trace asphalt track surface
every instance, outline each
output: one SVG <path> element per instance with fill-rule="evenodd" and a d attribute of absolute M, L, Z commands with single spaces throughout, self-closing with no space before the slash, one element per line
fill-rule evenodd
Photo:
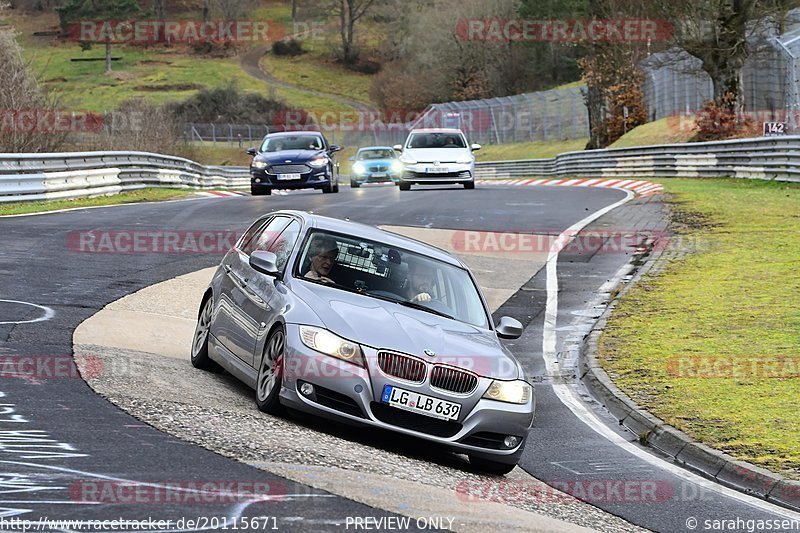
<path fill-rule="evenodd" d="M 98 231 L 241 231 L 257 216 L 272 209 L 291 208 L 368 223 L 451 229 L 557 234 L 592 213 L 626 197 L 622 191 L 603 189 L 493 186 L 469 191 L 458 188 L 417 189 L 402 194 L 394 187 L 347 189 L 336 195 L 302 192 L 285 196 L 206 199 L 83 210 L 34 216 L 0 219 L 0 357 L 69 358 L 72 353 L 72 333 L 77 326 L 108 303 L 151 284 L 217 264 L 220 254 L 86 254 L 75 249 L 75 232 Z M 21 379 L 4 370 L 0 379 L 0 478 L 0 518 L 169 519 L 192 517 L 276 517 L 281 530 L 328 531 L 350 516 L 386 517 L 389 513 L 278 478 L 181 441 L 147 426 L 95 395 L 81 379 Z M 521 466 L 538 478 L 562 487 L 589 488 L 588 481 L 600 481 L 610 494 L 587 494 L 588 501 L 639 526 L 658 531 L 688 531 L 687 518 L 708 519 L 779 519 L 788 516 L 783 511 L 708 488 L 667 467 L 667 461 L 649 460 L 650 452 L 635 444 L 636 438 L 620 429 L 601 407 L 589 399 L 583 406 L 607 422 L 610 429 L 640 451 L 632 454 L 589 427 L 555 395 L 542 358 L 542 333 L 545 298 L 544 269 L 496 313 L 517 316 L 528 326 L 523 337 L 509 346 L 537 379 L 537 417 Z M 568 339 L 574 319 L 581 317 L 599 285 L 610 279 L 629 258 L 630 250 L 613 253 L 564 253 L 559 260 L 559 353 Z M 98 481 L 121 483 L 129 480 L 163 483 L 166 479 L 186 485 L 185 498 L 150 504 L 116 502 L 89 505 L 75 495 Z M 198 506 L 191 498 L 191 482 L 233 480 L 275 484 L 281 497 L 271 502 L 229 502 L 222 499 Z M 631 229 L 658 219 L 659 202 L 635 200 L 594 222 L 592 226 Z M 635 492 L 616 496 L 619 482 L 656 484 L 656 501 L 640 502 Z M 50 308 L 54 314 L 45 321 L 46 310 L 16 301 Z M 578 395 L 585 395 L 578 383 L 569 383 Z"/>

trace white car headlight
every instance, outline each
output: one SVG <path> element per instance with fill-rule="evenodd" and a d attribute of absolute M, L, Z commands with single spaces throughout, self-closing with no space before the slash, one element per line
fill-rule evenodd
<path fill-rule="evenodd" d="M 504 381 L 494 380 L 482 398 L 495 400 L 509 403 L 524 404 L 528 402 L 531 396 L 531 385 L 524 381 L 519 380 L 513 381 Z"/>
<path fill-rule="evenodd" d="M 401 162 L 398 160 L 392 161 L 390 170 L 396 173 L 400 172 L 403 170 L 403 166 Z"/>
<path fill-rule="evenodd" d="M 357 174 L 360 174 L 365 173 L 366 169 L 362 162 L 357 162 L 352 165 L 352 171 Z"/>
<path fill-rule="evenodd" d="M 474 157 L 468 156 L 470 157 L 465 157 L 457 159 L 455 163 L 462 164 L 470 164 L 474 161 Z"/>
<path fill-rule="evenodd" d="M 267 167 L 269 163 L 262 161 L 253 161 L 251 166 L 254 168 L 259 169 L 263 169 Z"/>
<path fill-rule="evenodd" d="M 358 344 L 345 340 L 329 331 L 324 329 L 308 326 L 300 326 L 300 335 L 303 343 L 308 347 L 322 353 L 345 361 L 363 367 L 365 366 L 363 355 L 360 347 Z"/>
<path fill-rule="evenodd" d="M 309 165 L 310 165 L 314 167 L 321 167 L 326 165 L 330 162 L 328 158 L 323 156 L 324 157 L 319 157 L 309 161 Z"/>
<path fill-rule="evenodd" d="M 418 162 L 409 156 L 404 155 L 400 157 L 400 162 L 404 164 L 415 164 Z"/>

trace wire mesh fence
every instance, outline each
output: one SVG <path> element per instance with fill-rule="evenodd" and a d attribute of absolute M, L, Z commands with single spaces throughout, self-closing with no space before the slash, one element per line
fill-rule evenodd
<path fill-rule="evenodd" d="M 335 114 L 334 118 L 288 125 L 280 121 L 268 120 L 266 125 L 208 124 L 186 124 L 184 136 L 188 142 L 220 142 L 249 147 L 269 133 L 288 130 L 307 129 L 324 132 L 330 143 L 346 146 L 391 146 L 403 143 L 411 129 L 452 127 L 463 129 L 470 142 L 489 145 L 536 141 L 547 142 L 589 138 L 589 125 L 585 85 L 576 85 L 556 89 L 496 98 L 431 104 L 423 113 L 389 112 L 374 116 L 375 111 L 326 112 L 321 115 Z M 742 86 L 746 111 L 757 121 L 787 122 L 790 131 L 800 131 L 800 8 L 790 13 L 784 34 L 757 31 L 749 42 L 750 54 L 742 73 Z M 643 90 L 649 121 L 678 116 L 693 118 L 714 95 L 712 80 L 703 69 L 701 60 L 678 47 L 651 55 L 640 64 L 644 74 Z"/>
<path fill-rule="evenodd" d="M 789 24 L 790 30 L 780 35 L 773 35 L 763 32 L 753 36 L 749 41 L 749 55 L 742 72 L 741 80 L 744 99 L 744 109 L 756 121 L 776 121 L 785 122 L 795 131 L 800 125 L 800 81 L 798 77 L 798 61 L 800 57 L 800 9 L 795 14 L 796 22 Z M 650 121 L 681 115 L 694 116 L 714 94 L 712 80 L 704 70 L 699 59 L 678 48 L 653 54 L 640 64 L 646 77 L 643 89 Z"/>

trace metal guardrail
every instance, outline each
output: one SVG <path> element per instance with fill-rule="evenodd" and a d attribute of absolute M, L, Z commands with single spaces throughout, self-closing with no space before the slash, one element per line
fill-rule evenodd
<path fill-rule="evenodd" d="M 693 178 L 716 177 L 730 177 L 800 182 L 800 136 L 776 138 L 741 139 L 725 141 L 677 144 L 563 153 L 552 159 L 540 159 L 482 162 L 476 164 L 476 177 L 480 179 L 493 179 L 534 177 L 567 177 L 576 176 L 588 178 L 659 178 L 682 177 Z"/>
<path fill-rule="evenodd" d="M 476 178 L 481 179 L 536 177 L 635 178 L 706 177 L 730 177 L 800 182 L 800 135 L 790 137 L 745 139 L 714 142 L 677 144 L 563 153 L 552 159 L 538 159 L 476 163 Z M 205 166 L 187 159 L 145 152 L 73 152 L 38 154 L 0 154 L 0 203 L 27 200 L 59 199 L 111 194 L 148 187 L 246 189 L 249 185 L 249 167 L 221 167 Z"/>
<path fill-rule="evenodd" d="M 247 188 L 249 184 L 249 169 L 245 167 L 219 167 L 205 166 L 187 159 L 145 152 L 83 152 L 24 154 L 0 154 L 0 203 L 28 200 L 61 199 L 110 194 L 147 187 L 160 187 L 206 189 L 215 188 L 234 189 Z"/>

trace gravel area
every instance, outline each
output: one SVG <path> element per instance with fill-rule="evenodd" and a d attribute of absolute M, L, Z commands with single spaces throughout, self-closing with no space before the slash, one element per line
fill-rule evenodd
<path fill-rule="evenodd" d="M 147 353 L 77 344 L 74 349 L 79 368 L 89 384 L 96 392 L 135 417 L 161 430 L 226 456 L 310 485 L 335 492 L 321 474 L 347 476 L 349 472 L 369 474 L 386 488 L 392 487 L 393 480 L 405 480 L 431 487 L 465 491 L 508 505 L 604 532 L 646 531 L 597 508 L 556 492 L 518 468 L 504 478 L 488 477 L 471 470 L 466 458 L 417 440 L 387 432 L 354 428 L 315 418 L 275 417 L 260 413 L 255 406 L 252 391 L 227 374 L 211 374 L 194 369 L 188 359 L 169 358 Z M 316 468 L 312 477 L 301 469 Z M 471 499 L 470 506 L 479 506 L 483 501 Z M 467 494 L 459 494 L 459 498 L 467 499 Z"/>

